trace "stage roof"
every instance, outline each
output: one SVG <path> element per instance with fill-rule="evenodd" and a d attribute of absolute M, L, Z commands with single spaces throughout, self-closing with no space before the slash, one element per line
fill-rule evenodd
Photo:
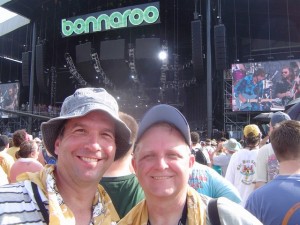
<path fill-rule="evenodd" d="M 4 35 L 21 27 L 29 23 L 30 21 L 29 19 L 21 15 L 23 15 L 24 14 L 19 15 L 17 11 L 13 10 L 13 11 L 8 10 L 2 7 L 0 7 L 0 16 L 1 14 L 0 21 L 0 36 Z M 1 6 L 6 3 L 6 5 L 9 1 L 5 0 L 7 1 L 2 0 L 1 2 L 0 0 L 0 6 Z"/>

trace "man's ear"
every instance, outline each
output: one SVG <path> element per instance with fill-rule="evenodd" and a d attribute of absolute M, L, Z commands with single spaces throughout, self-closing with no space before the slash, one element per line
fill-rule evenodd
<path fill-rule="evenodd" d="M 55 148 L 54 151 L 55 154 L 58 155 L 58 151 L 61 141 L 61 140 L 58 136 L 56 140 L 55 139 L 54 148 Z"/>
<path fill-rule="evenodd" d="M 195 162 L 195 158 L 194 154 L 191 153 L 190 155 L 189 164 L 189 168 L 192 168 Z M 201 151 L 200 149 L 199 151 Z"/>
<path fill-rule="evenodd" d="M 134 155 L 131 160 L 132 165 L 132 169 L 133 167 L 135 174 L 137 171 L 136 164 L 136 160 Z"/>

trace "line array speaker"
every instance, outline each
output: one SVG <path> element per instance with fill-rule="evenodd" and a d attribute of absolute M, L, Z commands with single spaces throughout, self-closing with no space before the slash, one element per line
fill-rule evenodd
<path fill-rule="evenodd" d="M 46 75 L 44 69 L 45 69 L 44 65 L 45 59 L 45 50 L 44 52 L 45 47 L 43 44 L 39 44 L 37 45 L 36 46 L 36 76 L 39 89 L 41 93 L 48 94 L 49 91 L 48 88 Z"/>
<path fill-rule="evenodd" d="M 87 42 L 82 44 L 76 45 L 76 63 L 84 62 L 93 60 L 91 58 L 91 42 Z"/>
<path fill-rule="evenodd" d="M 136 51 L 135 55 L 136 59 L 157 59 L 158 57 L 158 55 L 161 49 L 160 38 L 139 38 L 141 39 L 136 39 L 135 50 Z"/>
<path fill-rule="evenodd" d="M 30 74 L 31 58 L 31 52 L 23 52 L 22 55 L 22 85 L 25 87 L 30 85 Z"/>
<path fill-rule="evenodd" d="M 125 39 L 119 39 L 115 40 L 111 40 L 101 41 L 100 48 L 100 59 L 103 60 L 115 60 L 124 59 L 125 57 Z"/>
<path fill-rule="evenodd" d="M 226 29 L 224 25 L 225 24 L 222 24 L 214 26 L 214 33 L 215 59 L 215 66 L 217 70 L 223 70 L 227 68 L 228 66 L 227 46 L 226 41 Z"/>
<path fill-rule="evenodd" d="M 196 20 L 191 22 L 192 40 L 192 51 L 193 69 L 194 75 L 196 78 L 200 80 L 205 78 L 205 76 L 203 70 L 203 58 L 202 39 L 202 25 L 201 20 Z"/>

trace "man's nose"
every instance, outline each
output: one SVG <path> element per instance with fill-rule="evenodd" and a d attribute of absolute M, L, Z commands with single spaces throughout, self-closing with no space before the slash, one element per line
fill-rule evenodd
<path fill-rule="evenodd" d="M 160 157 L 158 160 L 157 165 L 159 168 L 164 169 L 168 168 L 168 164 L 165 158 L 166 157 Z"/>
<path fill-rule="evenodd" d="M 101 138 L 98 134 L 94 134 L 90 133 L 86 145 L 89 149 L 97 151 L 101 150 Z"/>

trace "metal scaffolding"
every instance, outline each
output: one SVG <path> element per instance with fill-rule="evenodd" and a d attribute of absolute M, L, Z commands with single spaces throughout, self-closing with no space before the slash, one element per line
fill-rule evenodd
<path fill-rule="evenodd" d="M 41 123 L 48 120 L 53 118 L 49 116 L 39 115 L 37 113 L 33 114 L 32 112 L 24 111 L 16 111 L 0 109 L 1 118 L 0 121 L 0 130 L 1 134 L 13 133 L 15 131 L 21 129 L 25 129 L 29 132 L 34 136 L 39 136 L 40 134 L 40 127 Z"/>
<path fill-rule="evenodd" d="M 224 73 L 223 91 L 224 95 L 224 131 L 229 132 L 229 136 L 237 139 L 242 139 L 243 135 L 243 130 L 244 126 L 250 124 L 251 114 L 250 112 L 236 112 L 232 111 L 232 98 L 233 100 L 232 91 L 233 87 L 232 80 L 232 75 L 230 70 L 225 70 Z"/>

